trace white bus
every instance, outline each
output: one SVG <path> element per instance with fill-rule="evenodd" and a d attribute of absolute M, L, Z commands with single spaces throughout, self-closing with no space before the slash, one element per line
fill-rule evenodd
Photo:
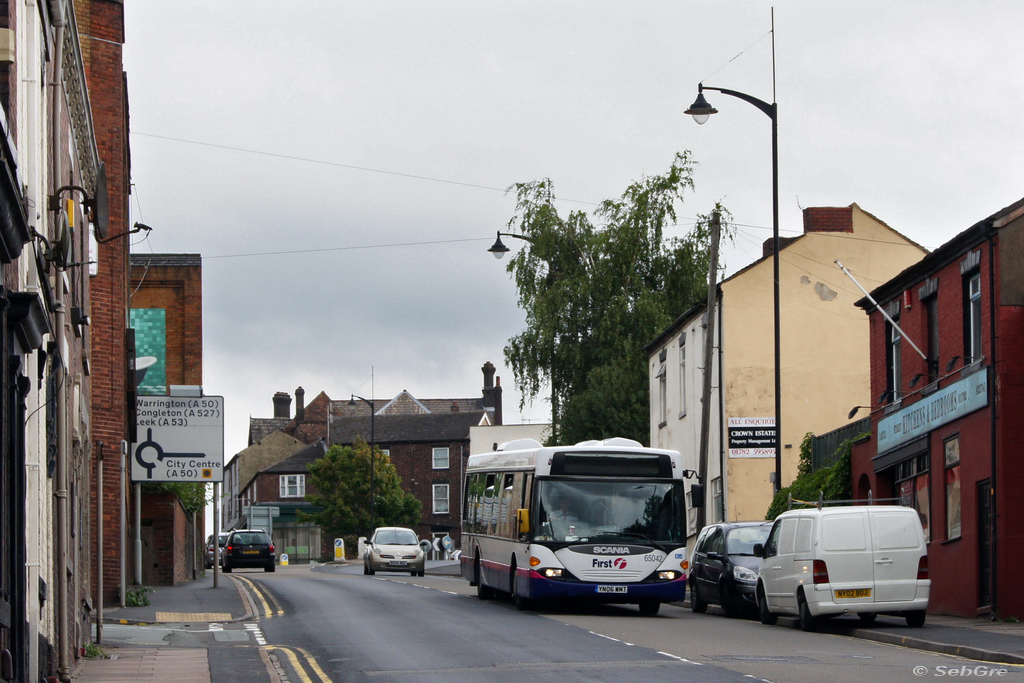
<path fill-rule="evenodd" d="M 618 438 L 561 447 L 543 447 L 536 440 L 524 439 L 503 444 L 494 452 L 470 456 L 467 467 L 463 506 L 461 572 L 477 589 L 478 596 L 486 600 L 499 592 L 510 594 L 519 609 L 527 609 L 533 600 L 569 599 L 638 604 L 641 614 L 656 615 L 662 602 L 681 601 L 685 595 L 687 563 L 685 546 L 687 533 L 683 466 L 679 452 L 645 448 L 635 441 Z"/>

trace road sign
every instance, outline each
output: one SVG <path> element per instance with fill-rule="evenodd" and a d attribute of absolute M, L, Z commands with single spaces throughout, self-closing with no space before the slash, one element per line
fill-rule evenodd
<path fill-rule="evenodd" d="M 450 536 L 446 535 L 441 540 L 442 545 L 446 551 L 450 552 L 453 549 L 454 543 L 453 539 Z"/>
<path fill-rule="evenodd" d="M 159 396 L 138 396 L 137 401 L 137 431 L 140 442 L 132 444 L 131 481 L 223 482 L 224 448 L 224 398 L 217 396 L 187 397 Z"/>

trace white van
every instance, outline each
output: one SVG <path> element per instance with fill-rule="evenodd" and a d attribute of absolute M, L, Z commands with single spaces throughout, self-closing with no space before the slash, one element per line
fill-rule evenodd
<path fill-rule="evenodd" d="M 875 505 L 794 510 L 782 513 L 776 520 L 764 544 L 753 547 L 761 559 L 756 595 L 760 618 L 763 624 L 774 624 L 779 614 L 797 614 L 803 630 L 814 630 L 819 617 L 856 613 L 864 623 L 871 623 L 879 613 L 903 615 L 911 627 L 923 626 L 930 590 L 926 545 L 918 512 L 910 507 Z"/>

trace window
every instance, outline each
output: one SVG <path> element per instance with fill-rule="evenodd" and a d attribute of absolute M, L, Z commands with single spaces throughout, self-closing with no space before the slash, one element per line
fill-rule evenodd
<path fill-rule="evenodd" d="M 930 296 L 924 303 L 926 314 L 927 336 L 927 351 L 928 379 L 929 383 L 934 382 L 938 378 L 939 366 L 939 339 L 938 316 L 938 300 L 937 296 Z"/>
<path fill-rule="evenodd" d="M 946 441 L 944 445 L 945 457 L 945 475 L 946 535 L 947 540 L 961 538 L 961 499 L 960 470 L 959 437 L 957 436 Z"/>
<path fill-rule="evenodd" d="M 432 486 L 433 492 L 433 514 L 449 514 L 449 484 L 435 484 Z"/>
<path fill-rule="evenodd" d="M 686 416 L 686 332 L 684 331 L 679 338 L 679 407 L 679 418 Z"/>
<path fill-rule="evenodd" d="M 658 382 L 658 410 L 659 428 L 667 426 L 667 377 L 666 366 L 662 362 L 656 375 Z"/>
<path fill-rule="evenodd" d="M 449 469 L 449 447 L 435 447 L 432 449 L 433 457 L 433 469 Z"/>
<path fill-rule="evenodd" d="M 279 496 L 283 498 L 305 497 L 305 475 L 297 474 L 299 475 L 280 475 L 279 480 L 280 491 Z"/>
<path fill-rule="evenodd" d="M 981 289 L 981 278 L 980 273 L 976 272 L 968 276 L 965 289 L 964 332 L 964 365 L 980 360 L 982 356 Z"/>
<path fill-rule="evenodd" d="M 899 320 L 898 313 L 892 317 L 896 324 L 887 323 L 887 335 L 888 339 L 887 354 L 887 387 L 890 402 L 901 398 L 901 382 L 902 370 L 901 347 L 901 334 L 898 326 Z"/>
<path fill-rule="evenodd" d="M 930 481 L 929 468 L 929 454 L 925 452 L 900 462 L 896 467 L 897 488 L 902 505 L 914 508 L 918 512 L 923 528 L 926 543 L 931 541 Z"/>

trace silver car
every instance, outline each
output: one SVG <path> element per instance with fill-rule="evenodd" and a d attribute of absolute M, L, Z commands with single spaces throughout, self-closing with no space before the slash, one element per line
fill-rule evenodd
<path fill-rule="evenodd" d="M 373 575 L 377 571 L 409 571 L 412 576 L 424 576 L 426 555 L 419 545 L 419 539 L 413 530 L 400 527 L 382 527 L 375 530 L 365 547 L 364 556 L 364 574 Z"/>
<path fill-rule="evenodd" d="M 213 568 L 215 556 L 213 542 L 214 536 L 210 535 L 207 540 L 206 545 L 206 550 L 205 567 L 209 569 Z M 220 561 L 227 538 L 229 534 L 228 532 L 223 532 L 219 534 L 219 550 L 217 553 L 218 562 Z"/>

